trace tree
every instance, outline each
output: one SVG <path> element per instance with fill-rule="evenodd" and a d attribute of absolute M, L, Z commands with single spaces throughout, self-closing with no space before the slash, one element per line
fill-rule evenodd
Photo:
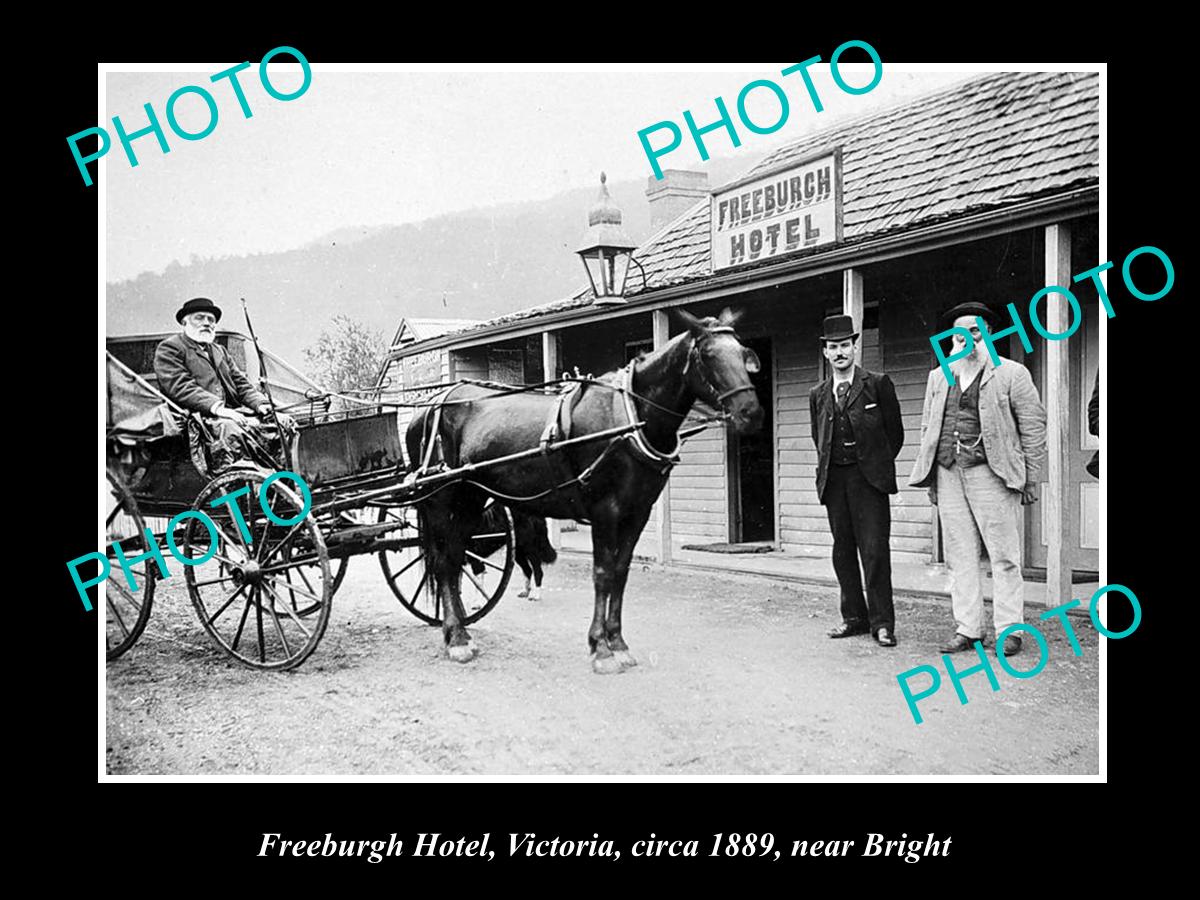
<path fill-rule="evenodd" d="M 345 315 L 340 314 L 333 317 L 329 327 L 321 333 L 316 343 L 305 348 L 309 376 L 323 387 L 338 392 L 368 389 L 374 387 L 386 352 L 386 345 L 382 333 L 375 331 Z"/>

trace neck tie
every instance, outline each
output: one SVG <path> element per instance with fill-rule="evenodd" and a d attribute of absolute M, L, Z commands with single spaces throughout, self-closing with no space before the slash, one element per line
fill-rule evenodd
<path fill-rule="evenodd" d="M 844 409 L 850 386 L 850 382 L 840 382 L 836 388 L 836 398 L 838 403 L 839 409 Z"/>

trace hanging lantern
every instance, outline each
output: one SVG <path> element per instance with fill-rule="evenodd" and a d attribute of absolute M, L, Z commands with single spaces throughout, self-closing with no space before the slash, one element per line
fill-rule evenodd
<path fill-rule="evenodd" d="M 623 295 L 631 257 L 636 245 L 622 229 L 622 212 L 614 205 L 606 184 L 606 175 L 601 172 L 601 188 L 597 203 L 589 210 L 588 219 L 589 227 L 577 252 L 583 260 L 597 305 L 625 303 Z"/>

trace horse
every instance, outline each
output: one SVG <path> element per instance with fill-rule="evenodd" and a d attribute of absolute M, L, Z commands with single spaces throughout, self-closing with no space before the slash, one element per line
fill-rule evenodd
<path fill-rule="evenodd" d="M 534 515 L 592 524 L 594 611 L 587 638 L 594 673 L 615 674 L 638 664 L 622 634 L 622 605 L 633 549 L 678 457 L 680 426 L 698 399 L 714 409 L 740 435 L 760 431 L 764 415 L 749 376 L 759 370 L 759 358 L 737 338 L 734 326 L 739 316 L 727 308 L 717 317 L 698 318 L 682 310 L 678 313 L 688 328 L 654 351 L 638 357 L 623 369 L 580 383 L 557 395 L 534 392 L 513 393 L 467 382 L 444 389 L 438 400 L 413 418 L 406 433 L 406 444 L 417 476 L 439 466 L 465 474 L 422 499 L 417 505 L 426 570 L 444 610 L 443 637 L 448 658 L 466 664 L 477 654 L 465 625 L 459 584 L 469 536 L 480 527 L 487 496 Z M 633 424 L 639 426 L 622 436 L 551 449 L 556 438 L 574 438 Z M 541 455 L 474 469 L 468 467 L 541 446 Z"/>
<path fill-rule="evenodd" d="M 517 594 L 532 601 L 540 601 L 543 576 L 543 566 L 553 564 L 557 559 L 557 552 L 549 541 L 548 529 L 545 517 L 528 514 L 519 509 L 511 509 L 514 533 L 514 558 L 525 578 L 525 588 Z M 489 557 L 504 545 L 504 537 L 487 537 L 475 541 L 471 549 L 472 555 L 469 561 L 475 576 L 482 575 L 487 564 L 480 557 Z M 505 531 L 504 508 L 499 504 L 491 504 L 484 513 L 482 531 L 489 534 Z"/>

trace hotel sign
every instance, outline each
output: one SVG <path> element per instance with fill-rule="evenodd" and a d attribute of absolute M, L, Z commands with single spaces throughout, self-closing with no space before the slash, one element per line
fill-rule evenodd
<path fill-rule="evenodd" d="M 714 271 L 751 262 L 774 258 L 841 241 L 842 235 L 842 207 L 841 152 L 838 148 L 773 171 L 736 182 L 712 194 L 710 228 Z"/>

